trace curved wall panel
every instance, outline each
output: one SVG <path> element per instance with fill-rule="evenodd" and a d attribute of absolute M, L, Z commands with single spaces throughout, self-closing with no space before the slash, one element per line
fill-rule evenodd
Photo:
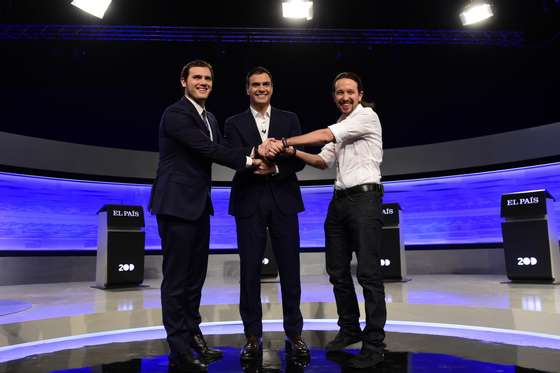
<path fill-rule="evenodd" d="M 557 140 L 560 136 L 560 123 L 553 124 L 469 139 L 400 148 L 387 149 L 384 155 L 383 176 L 391 176 L 417 174 L 502 164 L 556 156 L 560 154 Z M 42 139 L 0 132 L 0 165 L 14 167 L 88 175 L 144 179 L 153 179 L 157 165 L 157 153 L 82 145 Z M 336 176 L 333 169 L 322 171 L 307 167 L 299 174 L 300 180 L 332 180 Z M 214 181 L 230 182 L 234 173 L 227 168 L 215 165 L 213 176 Z"/>
<path fill-rule="evenodd" d="M 560 197 L 560 162 L 544 165 L 497 171 L 453 176 L 386 182 L 385 202 L 396 202 L 401 204 L 403 210 L 402 227 L 406 244 L 430 247 L 436 245 L 497 244 L 501 242 L 499 207 L 501 194 L 532 189 L 548 189 L 553 196 Z M 0 252 L 12 251 L 95 250 L 97 237 L 97 211 L 104 204 L 129 204 L 146 206 L 149 196 L 150 185 L 81 181 L 0 173 Z M 306 186 L 302 189 L 306 211 L 300 214 L 300 232 L 302 248 L 322 248 L 324 244 L 323 222 L 332 193 L 332 186 Z M 215 213 L 212 219 L 211 249 L 236 249 L 236 244 L 234 220 L 227 213 L 227 209 L 230 189 L 224 186 L 212 189 Z M 148 250 L 159 250 L 159 240 L 154 217 L 147 214 L 146 225 L 146 245 Z M 552 214 L 560 215 L 560 204 L 556 203 Z"/>

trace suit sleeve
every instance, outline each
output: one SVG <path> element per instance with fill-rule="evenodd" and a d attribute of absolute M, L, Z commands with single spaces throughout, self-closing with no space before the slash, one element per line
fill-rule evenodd
<path fill-rule="evenodd" d="M 290 157 L 279 157 L 275 163 L 277 164 L 279 172 L 274 178 L 279 179 L 283 179 L 290 176 L 295 173 L 301 171 L 305 166 L 305 162 L 297 157 L 292 156 Z M 289 134 L 285 137 L 290 137 L 297 136 L 301 134 L 301 127 L 298 116 L 296 114 L 292 113 L 290 117 L 290 129 Z"/>
<path fill-rule="evenodd" d="M 242 149 L 231 149 L 220 144 L 211 141 L 209 137 L 197 126 L 192 116 L 188 113 L 181 109 L 171 108 L 166 113 L 163 123 L 165 133 L 170 137 L 174 139 L 193 152 L 224 166 L 238 170 L 246 167 L 246 150 Z"/>
<path fill-rule="evenodd" d="M 224 136 L 223 143 L 227 146 L 231 148 L 242 148 L 244 145 L 240 134 L 234 122 L 231 118 L 227 118 L 224 127 Z M 253 173 L 254 169 L 253 167 L 246 167 L 237 171 L 244 174 L 247 173 Z M 245 148 L 247 152 L 247 156 L 249 156 L 253 147 Z"/>

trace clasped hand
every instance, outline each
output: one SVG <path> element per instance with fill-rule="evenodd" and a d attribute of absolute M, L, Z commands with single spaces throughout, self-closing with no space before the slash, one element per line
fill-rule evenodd
<path fill-rule="evenodd" d="M 284 154 L 292 154 L 295 152 L 293 147 L 285 148 L 281 140 L 278 140 L 273 138 L 269 138 L 259 145 L 257 151 L 261 159 L 253 159 L 253 164 L 256 168 L 253 174 L 262 175 L 269 175 L 274 173 L 277 171 L 276 166 L 272 161 L 277 155 Z"/>
<path fill-rule="evenodd" d="M 259 155 L 263 158 L 265 158 L 269 160 L 274 158 L 278 155 L 283 154 L 287 154 L 289 155 L 294 153 L 294 147 L 285 148 L 283 142 L 280 140 L 272 138 L 267 138 L 263 143 L 259 145 L 258 150 Z"/>

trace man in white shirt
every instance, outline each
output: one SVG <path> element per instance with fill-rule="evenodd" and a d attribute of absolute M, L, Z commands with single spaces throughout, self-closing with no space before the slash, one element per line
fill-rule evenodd
<path fill-rule="evenodd" d="M 274 156 L 281 152 L 290 154 L 312 166 L 321 169 L 336 166 L 336 178 L 334 195 L 329 207 L 325 225 L 326 247 L 326 267 L 334 290 L 339 318 L 338 323 L 340 330 L 335 338 L 325 347 L 329 351 L 339 350 L 359 341 L 363 342 L 361 352 L 349 360 L 348 365 L 355 368 L 366 368 L 374 366 L 383 360 L 386 313 L 385 297 L 380 264 L 380 242 L 382 222 L 381 204 L 383 191 L 380 181 L 380 164 L 382 160 L 382 132 L 378 116 L 371 108 L 362 105 L 363 91 L 361 80 L 355 73 L 345 72 L 338 75 L 333 82 L 333 93 L 334 101 L 341 113 L 338 122 L 323 129 L 273 142 L 268 145 L 267 156 Z M 358 263 L 357 277 L 364 293 L 366 317 L 366 326 L 362 333 L 360 328 L 358 303 L 350 271 L 350 263 L 355 250 Z M 306 153 L 293 147 L 300 145 L 325 145 L 318 155 Z"/>

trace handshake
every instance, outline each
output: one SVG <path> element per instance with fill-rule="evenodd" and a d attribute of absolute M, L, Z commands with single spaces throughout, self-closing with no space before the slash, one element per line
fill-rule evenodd
<path fill-rule="evenodd" d="M 272 138 L 267 138 L 263 143 L 259 145 L 258 149 L 258 153 L 260 157 L 265 159 L 270 160 L 281 154 L 287 155 L 291 156 L 295 154 L 295 148 L 291 146 L 288 146 L 287 140 L 284 138 L 280 140 Z"/>
<path fill-rule="evenodd" d="M 272 138 L 267 139 L 261 144 L 256 149 L 258 156 L 253 159 L 253 166 L 256 167 L 254 174 L 261 175 L 268 175 L 278 173 L 276 166 L 272 161 L 277 155 L 286 155 L 291 156 L 295 154 L 295 148 L 287 145 L 287 141 L 285 139 L 279 140 Z"/>

